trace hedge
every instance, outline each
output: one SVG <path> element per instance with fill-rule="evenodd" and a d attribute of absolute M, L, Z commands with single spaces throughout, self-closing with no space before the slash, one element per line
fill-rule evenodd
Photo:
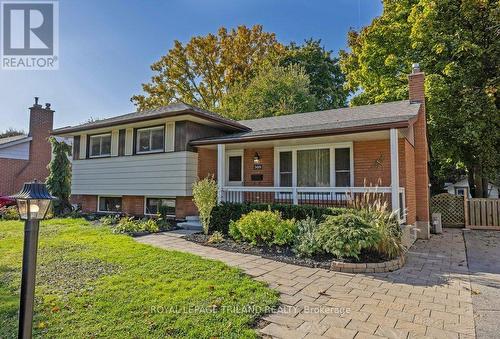
<path fill-rule="evenodd" d="M 309 217 L 322 221 L 325 215 L 338 215 L 346 212 L 346 208 L 328 208 L 315 206 L 305 205 L 268 204 L 248 203 L 223 203 L 213 208 L 210 225 L 210 233 L 217 231 L 227 234 L 229 229 L 229 224 L 231 220 L 236 221 L 240 219 L 243 215 L 255 210 L 263 210 L 280 211 L 283 219 L 288 219 L 303 220 Z"/>

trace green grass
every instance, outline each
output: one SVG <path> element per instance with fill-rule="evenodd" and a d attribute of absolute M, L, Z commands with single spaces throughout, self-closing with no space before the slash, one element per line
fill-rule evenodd
<path fill-rule="evenodd" d="M 82 219 L 55 219 L 42 222 L 41 226 L 37 268 L 36 297 L 34 324 L 34 336 L 39 337 L 84 337 L 99 338 L 103 337 L 152 338 L 179 337 L 204 338 L 214 337 L 225 338 L 256 337 L 256 332 L 252 328 L 253 324 L 264 312 L 278 303 L 278 295 L 263 284 L 253 280 L 237 270 L 217 261 L 206 260 L 194 255 L 160 249 L 138 243 L 128 236 L 111 234 L 107 228 L 92 225 Z M 17 334 L 17 321 L 23 238 L 23 227 L 20 221 L 1 221 L 0 226 L 0 338 L 15 338 Z"/>

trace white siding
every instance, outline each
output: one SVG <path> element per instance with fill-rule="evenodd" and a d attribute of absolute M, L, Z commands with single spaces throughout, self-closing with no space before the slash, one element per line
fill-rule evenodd
<path fill-rule="evenodd" d="M 29 142 L 24 142 L 19 144 L 15 144 L 9 147 L 7 147 L 0 149 L 0 158 L 16 159 L 25 160 L 29 160 L 29 156 L 30 142 L 28 141 Z"/>
<path fill-rule="evenodd" d="M 143 155 L 105 158 L 97 159 L 77 160 L 73 162 L 72 176 L 72 194 L 111 195 L 140 195 L 163 196 L 192 196 L 191 187 L 197 176 L 197 167 L 198 157 L 196 152 L 174 152 Z"/>

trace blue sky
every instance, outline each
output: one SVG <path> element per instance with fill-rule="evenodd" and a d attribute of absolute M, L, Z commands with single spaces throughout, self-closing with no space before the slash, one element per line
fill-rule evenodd
<path fill-rule="evenodd" d="M 175 39 L 185 42 L 192 36 L 215 32 L 220 25 L 230 28 L 239 25 L 263 24 L 265 31 L 275 32 L 279 41 L 286 43 L 292 41 L 301 42 L 309 37 L 320 38 L 327 49 L 337 52 L 346 47 L 346 35 L 349 29 L 366 25 L 383 11 L 380 0 L 332 0 L 328 1 L 264 0 L 183 0 L 162 1 L 88 0 L 60 0 L 59 6 L 60 14 L 60 65 L 57 71 L 0 71 L 0 131 L 10 127 L 27 130 L 28 122 L 27 108 L 32 105 L 34 96 L 39 96 L 42 103 L 50 102 L 55 110 L 55 127 L 59 127 L 81 123 L 91 117 L 102 118 L 131 112 L 135 110 L 129 99 L 133 95 L 141 92 L 141 83 L 148 81 L 152 74 L 148 66 L 167 52 Z"/>

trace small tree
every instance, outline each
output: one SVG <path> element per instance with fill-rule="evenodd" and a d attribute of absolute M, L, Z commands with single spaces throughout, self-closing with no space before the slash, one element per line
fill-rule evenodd
<path fill-rule="evenodd" d="M 199 212 L 200 218 L 203 228 L 205 234 L 208 234 L 209 226 L 211 217 L 211 213 L 213 209 L 217 203 L 217 183 L 213 177 L 206 177 L 205 179 L 199 180 L 193 184 L 193 194 L 194 202 L 197 207 Z"/>
<path fill-rule="evenodd" d="M 62 141 L 61 142 L 57 141 L 54 137 L 50 137 L 49 140 L 52 146 L 53 157 L 48 166 L 50 174 L 46 182 L 48 189 L 52 195 L 58 198 L 58 199 L 54 201 L 54 213 L 57 215 L 71 210 L 71 206 L 69 199 L 71 192 L 71 164 L 68 157 L 71 151 L 71 146 Z"/>

